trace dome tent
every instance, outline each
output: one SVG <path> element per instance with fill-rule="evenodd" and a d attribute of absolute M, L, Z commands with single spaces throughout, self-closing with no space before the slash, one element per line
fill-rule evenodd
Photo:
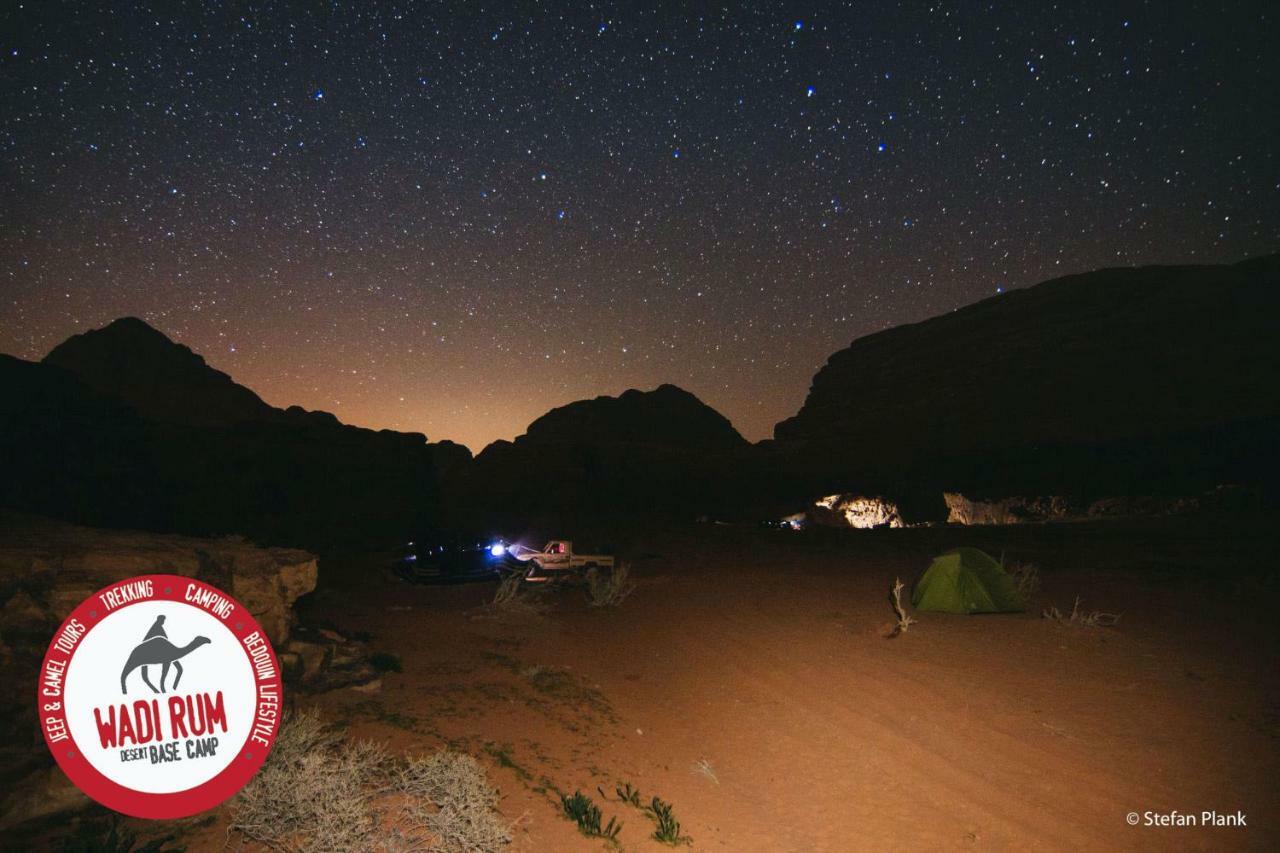
<path fill-rule="evenodd" d="M 919 610 L 967 614 L 982 613 L 1019 612 L 1025 609 L 1012 577 L 1008 575 L 1001 564 L 979 549 L 961 546 L 936 558 L 917 582 L 912 595 L 912 605 Z"/>

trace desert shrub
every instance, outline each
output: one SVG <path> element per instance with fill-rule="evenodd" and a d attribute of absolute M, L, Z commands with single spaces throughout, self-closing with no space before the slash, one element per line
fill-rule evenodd
<path fill-rule="evenodd" d="M 542 596 L 542 590 L 531 589 L 531 585 L 526 582 L 521 574 L 508 574 L 500 582 L 493 599 L 484 609 L 492 615 L 502 614 L 515 615 L 539 615 L 545 613 L 548 607 Z"/>
<path fill-rule="evenodd" d="M 1055 606 L 1051 604 L 1042 611 L 1042 617 L 1066 625 L 1075 625 L 1085 627 L 1112 627 L 1118 623 L 1122 614 L 1100 611 L 1083 611 L 1080 607 L 1082 600 L 1078 595 L 1074 602 L 1072 611 L 1069 615 L 1065 615 Z"/>
<path fill-rule="evenodd" d="M 384 786 L 389 757 L 381 746 L 366 741 L 350 742 L 307 712 L 292 715 L 284 721 L 269 758 L 260 771 L 240 793 L 233 804 L 231 828 L 270 847 L 287 850 L 314 851 L 353 849 L 367 843 L 367 838 L 378 824 L 371 800 Z"/>
<path fill-rule="evenodd" d="M 504 577 L 499 584 L 492 603 L 495 607 L 502 607 L 511 603 L 521 597 L 521 589 L 524 580 L 519 574 L 509 574 Z"/>
<path fill-rule="evenodd" d="M 379 652 L 372 655 L 369 660 L 370 663 L 374 669 L 381 673 L 393 672 L 398 673 L 403 672 L 403 665 L 400 657 L 392 653 L 383 652 Z"/>
<path fill-rule="evenodd" d="M 414 829 L 424 829 L 437 839 L 440 850 L 462 853 L 497 850 L 511 841 L 510 830 L 497 814 L 498 791 L 489 784 L 484 769 L 472 756 L 449 751 L 441 751 L 427 758 L 410 758 L 396 776 L 393 789 L 409 798 L 402 811 L 402 818 Z"/>
<path fill-rule="evenodd" d="M 613 817 L 602 827 L 601 822 L 602 816 L 600 808 L 587 796 L 577 791 L 571 796 L 561 795 L 562 808 L 565 816 L 576 823 L 580 832 L 587 837 L 598 837 L 611 841 L 615 841 L 623 825 Z"/>
<path fill-rule="evenodd" d="M 589 599 L 592 607 L 616 607 L 634 591 L 635 585 L 629 579 L 629 565 L 619 560 L 611 571 L 603 571 L 596 567 L 589 568 L 586 576 Z"/>
<path fill-rule="evenodd" d="M 718 776 L 711 761 L 707 758 L 702 758 L 692 764 L 691 772 L 705 776 L 719 786 Z"/>
<path fill-rule="evenodd" d="M 350 741 L 306 711 L 286 717 L 269 758 L 261 770 L 232 802 L 230 828 L 273 849 L 292 851 L 330 851 L 400 849 L 455 851 L 496 851 L 510 839 L 495 810 L 497 793 L 488 786 L 483 769 L 471 757 L 443 751 L 427 759 L 393 760 L 382 746 L 368 741 Z M 394 795 L 402 802 L 398 824 L 380 834 L 384 816 L 381 805 Z"/>
<path fill-rule="evenodd" d="M 615 785 L 615 791 L 620 801 L 640 810 L 655 823 L 655 830 L 652 837 L 658 841 L 672 846 L 691 843 L 692 839 L 680 834 L 680 823 L 674 816 L 671 804 L 664 801 L 656 796 L 652 797 L 649 805 L 643 805 L 640 792 L 629 783 Z M 588 804 L 594 807 L 587 798 L 582 798 Z M 597 822 L 599 809 L 595 808 Z M 575 797 L 582 796 L 575 793 Z"/>
<path fill-rule="evenodd" d="M 629 783 L 622 784 L 620 783 L 614 788 L 619 799 L 637 808 L 642 808 L 641 797 L 640 792 Z"/>
<path fill-rule="evenodd" d="M 908 630 L 911 625 L 916 623 L 915 619 L 907 614 L 901 601 L 901 593 L 904 587 L 900 579 L 895 577 L 895 582 L 890 592 L 889 599 L 897 620 L 895 625 L 889 636 L 895 637 Z"/>
<path fill-rule="evenodd" d="M 1040 576 L 1038 567 L 1033 563 L 1027 563 L 1015 561 L 1006 566 L 1006 570 L 1014 582 L 1016 594 L 1021 603 L 1025 606 L 1030 603 L 1040 588 Z"/>
<path fill-rule="evenodd" d="M 653 837 L 659 842 L 670 845 L 689 843 L 691 839 L 680 834 L 680 823 L 674 816 L 671 805 L 654 796 L 648 811 L 657 825 Z"/>

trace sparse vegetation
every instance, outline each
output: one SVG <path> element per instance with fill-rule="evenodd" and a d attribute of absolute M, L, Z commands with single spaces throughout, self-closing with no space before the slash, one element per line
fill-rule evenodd
<path fill-rule="evenodd" d="M 1076 595 L 1072 610 L 1069 615 L 1064 615 L 1055 605 L 1050 605 L 1041 613 L 1044 618 L 1066 625 L 1078 625 L 1084 627 L 1112 627 L 1118 623 L 1121 614 L 1095 610 L 1086 612 L 1081 610 L 1082 599 Z"/>
<path fill-rule="evenodd" d="M 519 573 L 507 574 L 500 582 L 494 597 L 488 608 L 491 612 L 515 615 L 539 615 L 545 612 L 548 608 L 539 591 L 532 591 Z"/>
<path fill-rule="evenodd" d="M 642 808 L 641 796 L 638 789 L 633 788 L 630 783 L 619 783 L 615 788 L 616 793 L 620 800 L 637 808 Z"/>
<path fill-rule="evenodd" d="M 1040 576 L 1038 567 L 1034 563 L 1014 561 L 1006 566 L 1006 571 L 1014 581 L 1017 596 L 1024 606 L 1029 605 L 1040 588 Z"/>
<path fill-rule="evenodd" d="M 901 593 L 904 587 L 900 579 L 895 577 L 895 581 L 890 594 L 890 601 L 897 620 L 890 637 L 895 637 L 907 631 L 910 625 L 915 624 L 916 620 L 907 614 L 901 602 Z"/>
<path fill-rule="evenodd" d="M 436 849 L 461 853 L 498 850 L 511 840 L 509 829 L 496 812 L 498 792 L 489 784 L 484 770 L 471 755 L 442 750 L 427 758 L 409 758 L 396 775 L 394 790 L 409 797 L 399 815 L 411 830 L 424 830 L 436 839 Z"/>
<path fill-rule="evenodd" d="M 691 839 L 680 834 L 680 823 L 674 816 L 671 805 L 654 796 L 648 811 L 657 824 L 653 837 L 658 841 L 672 846 L 691 842 Z"/>
<path fill-rule="evenodd" d="M 371 840 L 384 823 L 384 805 L 397 798 L 401 805 L 386 834 L 386 847 L 446 851 L 496 851 L 511 839 L 496 810 L 497 793 L 488 783 L 483 768 L 470 756 L 443 750 L 427 758 L 392 759 L 383 746 L 366 741 L 350 741 L 309 712 L 287 716 L 266 765 L 240 793 L 232 805 L 230 829 L 274 849 L 291 851 L 374 850 Z"/>
<path fill-rule="evenodd" d="M 660 842 L 671 846 L 691 843 L 691 838 L 681 835 L 679 821 L 675 818 L 671 804 L 661 800 L 657 795 L 651 798 L 649 805 L 643 805 L 640 792 L 629 783 L 618 783 L 614 788 L 620 801 L 640 810 L 656 824 L 652 838 Z"/>
<path fill-rule="evenodd" d="M 380 673 L 385 673 L 389 672 L 402 673 L 403 669 L 402 661 L 399 656 L 392 653 L 382 652 L 374 653 L 370 658 L 370 663 L 373 668 Z"/>
<path fill-rule="evenodd" d="M 715 770 L 710 760 L 706 758 L 701 758 L 692 765 L 692 772 L 705 776 L 719 786 L 719 781 Z"/>
<path fill-rule="evenodd" d="M 500 745 L 489 743 L 484 748 L 485 753 L 494 759 L 500 767 L 511 769 L 520 781 L 527 782 L 533 779 L 532 774 L 514 759 L 514 749 L 509 743 Z"/>
<path fill-rule="evenodd" d="M 516 601 L 520 597 L 523 580 L 519 574 L 508 574 L 500 582 L 492 602 L 494 606 L 501 608 Z"/>
<path fill-rule="evenodd" d="M 571 796 L 561 795 L 562 808 L 565 815 L 577 824 L 579 831 L 587 837 L 603 838 L 609 841 L 615 841 L 623 825 L 612 816 L 606 825 L 601 825 L 602 814 L 600 808 L 587 796 L 577 791 Z"/>
<path fill-rule="evenodd" d="M 590 604 L 594 607 L 617 607 L 635 590 L 635 584 L 629 580 L 629 565 L 622 561 L 618 561 L 611 571 L 603 571 L 596 567 L 592 567 L 587 571 L 586 578 Z"/>
<path fill-rule="evenodd" d="M 304 851 L 354 848 L 364 843 L 377 822 L 371 799 L 384 788 L 388 757 L 384 749 L 367 741 L 350 742 L 310 713 L 298 713 L 285 720 L 266 764 L 240 793 L 233 806 L 231 828 L 252 839 L 277 849 Z"/>

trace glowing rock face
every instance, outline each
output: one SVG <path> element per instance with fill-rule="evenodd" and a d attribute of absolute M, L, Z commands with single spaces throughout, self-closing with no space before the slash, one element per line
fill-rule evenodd
<path fill-rule="evenodd" d="M 849 527 L 863 529 L 881 527 L 901 528 L 905 525 L 897 506 L 884 498 L 849 494 L 828 495 L 815 502 L 809 514 L 814 523 L 829 526 Z"/>

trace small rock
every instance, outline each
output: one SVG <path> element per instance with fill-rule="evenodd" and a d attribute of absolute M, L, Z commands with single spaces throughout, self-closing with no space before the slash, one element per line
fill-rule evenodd
<path fill-rule="evenodd" d="M 324 666 L 331 649 L 325 645 L 297 640 L 293 640 L 287 646 L 288 652 L 297 655 L 301 662 L 301 677 L 305 679 L 318 674 Z"/>
<path fill-rule="evenodd" d="M 383 683 L 381 677 L 367 683 L 353 686 L 351 689 L 357 692 L 368 694 L 376 693 L 381 691 Z"/>

